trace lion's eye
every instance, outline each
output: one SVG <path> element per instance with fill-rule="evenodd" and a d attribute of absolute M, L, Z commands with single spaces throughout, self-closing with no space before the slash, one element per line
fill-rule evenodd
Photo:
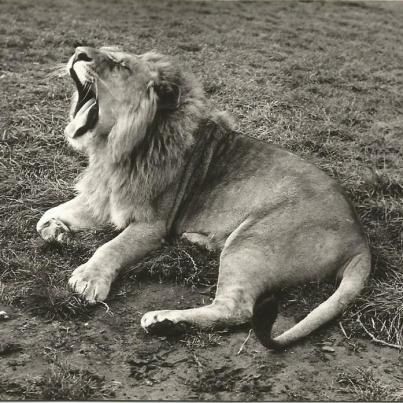
<path fill-rule="evenodd" d="M 121 67 L 129 71 L 131 71 L 130 67 L 123 61 L 119 62 L 120 67 Z"/>
<path fill-rule="evenodd" d="M 120 60 L 116 58 L 111 55 L 109 55 L 109 59 L 113 62 L 114 67 L 123 68 L 129 71 L 131 71 L 130 67 L 127 65 L 125 61 L 121 60 Z"/>

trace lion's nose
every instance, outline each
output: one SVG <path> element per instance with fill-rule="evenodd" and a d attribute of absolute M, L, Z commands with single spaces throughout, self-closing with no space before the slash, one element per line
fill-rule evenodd
<path fill-rule="evenodd" d="M 94 56 L 94 51 L 92 48 L 86 47 L 77 47 L 75 53 L 75 55 L 74 62 L 81 61 L 85 61 L 89 62 L 93 60 Z"/>

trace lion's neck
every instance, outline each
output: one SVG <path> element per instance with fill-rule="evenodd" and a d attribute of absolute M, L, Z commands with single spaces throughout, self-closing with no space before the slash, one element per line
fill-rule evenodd
<path fill-rule="evenodd" d="M 84 195 L 95 217 L 102 223 L 112 223 L 119 228 L 125 228 L 130 222 L 139 221 L 151 221 L 161 214 L 156 202 L 181 173 L 187 157 L 195 142 L 194 135 L 202 118 L 202 109 L 198 110 L 194 109 L 193 113 L 180 113 L 185 117 L 176 116 L 169 119 L 162 116 L 157 117 L 143 141 L 138 145 L 128 157 L 116 162 L 111 161 L 105 149 L 99 149 L 90 157 L 88 166 L 77 186 L 79 193 Z"/>

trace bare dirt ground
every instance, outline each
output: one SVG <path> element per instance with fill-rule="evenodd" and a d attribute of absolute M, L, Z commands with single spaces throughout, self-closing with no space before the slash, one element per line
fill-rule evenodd
<path fill-rule="evenodd" d="M 353 2 L 237 2 L 103 1 L 4 1 L 0 1 L 0 156 L 0 311 L 5 310 L 10 318 L 0 317 L 0 399 L 103 399 L 326 400 L 403 400 L 403 357 L 398 350 L 373 343 L 355 320 L 359 317 L 366 329 L 384 342 L 401 346 L 403 322 L 402 182 L 403 84 L 403 3 Z M 71 271 L 86 260 L 100 244 L 114 235 L 112 229 L 78 236 L 67 246 L 43 243 L 35 232 L 35 224 L 45 210 L 73 196 L 72 184 L 87 161 L 66 146 L 62 134 L 66 121 L 72 82 L 51 74 L 56 64 L 66 62 L 76 46 L 82 44 L 97 46 L 116 45 L 137 53 L 153 49 L 172 55 L 189 66 L 202 81 L 211 101 L 219 108 L 231 111 L 241 131 L 280 144 L 312 161 L 340 181 L 352 199 L 368 235 L 373 255 L 374 274 L 361 300 L 341 318 L 299 344 L 280 353 L 264 350 L 248 327 L 159 337 L 146 335 L 138 324 L 143 313 L 153 309 L 197 306 L 207 303 L 213 294 L 218 257 L 188 245 L 167 246 L 136 268 L 130 268 L 117 282 L 106 304 L 89 307 L 65 287 Z M 300 289 L 283 291 L 280 314 L 274 333 L 288 328 L 332 292 L 334 284 L 311 284 Z"/>
<path fill-rule="evenodd" d="M 156 338 L 145 335 L 138 325 L 141 316 L 150 306 L 184 306 L 202 304 L 205 297 L 187 287 L 145 281 L 131 293 L 112 304 L 112 312 L 107 313 L 102 306 L 86 321 L 46 321 L 20 313 L 1 330 L 2 342 L 17 343 L 18 349 L 5 356 L 1 361 L 2 377 L 8 383 L 1 395 L 2 399 L 15 398 L 90 398 L 94 396 L 121 399 L 276 400 L 384 400 L 401 387 L 403 361 L 395 350 L 375 346 L 367 341 L 355 339 L 348 341 L 335 326 L 318 333 L 308 341 L 281 353 L 266 351 L 252 335 L 238 355 L 248 331 L 219 332 L 189 335 L 175 338 Z M 287 328 L 293 321 L 292 317 L 280 317 L 278 328 Z M 82 387 L 87 381 L 96 389 L 93 393 Z M 74 377 L 79 375 L 89 379 L 74 382 Z M 99 384 L 92 379 L 95 373 L 102 378 Z M 42 382 L 45 375 L 53 386 Z M 63 377 L 68 389 L 63 391 Z M 73 371 L 65 376 L 64 371 Z"/>

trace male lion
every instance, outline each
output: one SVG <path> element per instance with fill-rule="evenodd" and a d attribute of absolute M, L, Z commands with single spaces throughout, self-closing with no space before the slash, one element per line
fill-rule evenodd
<path fill-rule="evenodd" d="M 104 301 L 120 269 L 136 261 L 159 246 L 164 238 L 181 236 L 207 247 L 221 250 L 219 275 L 215 299 L 210 305 L 193 309 L 146 312 L 141 321 L 142 328 L 150 332 L 162 325 L 191 324 L 205 328 L 215 325 L 234 325 L 250 321 L 253 316 L 257 335 L 264 345 L 272 348 L 283 347 L 305 336 L 339 314 L 360 293 L 370 272 L 370 255 L 367 243 L 356 216 L 339 185 L 312 164 L 277 146 L 242 135 L 232 130 L 224 115 L 210 112 L 201 87 L 189 73 L 185 73 L 166 56 L 151 52 L 140 55 L 125 53 L 115 48 L 100 48 L 78 47 L 66 67 L 76 85 L 71 112 L 71 120 L 64 132 L 71 146 L 88 154 L 89 164 L 77 186 L 77 197 L 46 212 L 37 224 L 37 230 L 45 240 L 62 241 L 71 232 L 111 223 L 123 231 L 118 236 L 99 248 L 89 260 L 74 271 L 69 281 L 70 287 L 91 302 Z M 324 278 L 332 275 L 342 280 L 334 294 L 288 331 L 272 339 L 271 328 L 276 315 L 276 306 L 272 299 L 260 298 L 283 287 Z"/>

